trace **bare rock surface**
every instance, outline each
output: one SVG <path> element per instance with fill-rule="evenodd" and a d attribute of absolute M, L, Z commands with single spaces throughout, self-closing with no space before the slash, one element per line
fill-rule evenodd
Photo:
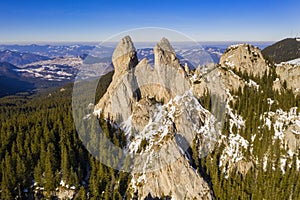
<path fill-rule="evenodd" d="M 228 69 L 232 69 L 243 72 L 247 72 L 248 74 L 252 74 L 256 76 L 262 76 L 265 72 L 266 70 L 268 73 L 268 66 L 261 52 L 258 48 L 248 44 L 241 44 L 237 45 L 233 45 L 227 48 L 226 52 L 224 53 L 220 59 L 220 65 L 230 68 Z"/>

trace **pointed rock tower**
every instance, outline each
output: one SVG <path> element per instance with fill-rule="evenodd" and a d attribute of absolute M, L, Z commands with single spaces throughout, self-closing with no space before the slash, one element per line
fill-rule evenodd
<path fill-rule="evenodd" d="M 173 66 L 178 68 L 180 67 L 180 63 L 178 57 L 177 59 L 175 51 L 168 40 L 164 36 L 156 45 L 154 48 L 154 63 L 155 67 L 160 66 Z"/>
<path fill-rule="evenodd" d="M 112 60 L 115 70 L 115 77 L 120 75 L 129 70 L 133 68 L 138 64 L 138 60 L 136 50 L 132 41 L 130 37 L 128 36 L 123 37 L 121 40 L 114 51 L 112 56 Z"/>

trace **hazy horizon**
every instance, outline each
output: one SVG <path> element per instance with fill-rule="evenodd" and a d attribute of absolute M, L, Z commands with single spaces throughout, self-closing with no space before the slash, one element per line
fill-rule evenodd
<path fill-rule="evenodd" d="M 103 44 L 103 40 L 98 42 L 96 41 L 22 41 L 20 42 L 0 42 L 0 45 L 99 45 Z M 224 45 L 222 44 L 242 43 L 259 43 L 263 44 L 265 43 L 267 44 L 276 42 L 278 41 L 252 41 L 248 40 L 250 41 L 197 41 L 193 42 L 189 41 L 171 41 L 173 45 L 174 44 L 186 44 L 197 43 L 201 45 L 208 45 L 219 44 Z M 155 44 L 160 40 L 156 40 L 154 41 L 132 41 L 136 44 Z M 106 44 L 111 44 L 115 45 L 120 41 L 115 41 L 111 42 L 104 42 Z"/>

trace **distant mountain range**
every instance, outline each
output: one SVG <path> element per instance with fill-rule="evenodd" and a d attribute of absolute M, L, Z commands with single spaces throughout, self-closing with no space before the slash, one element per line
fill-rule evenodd
<path fill-rule="evenodd" d="M 44 56 L 53 58 L 57 57 L 74 56 L 78 56 L 89 53 L 91 51 L 96 47 L 92 45 L 37 45 L 33 44 L 31 45 L 0 45 L 0 50 L 4 50 L 8 49 L 12 51 L 23 52 L 31 53 Z"/>
<path fill-rule="evenodd" d="M 31 83 L 25 80 L 18 74 L 16 70 L 18 69 L 17 67 L 9 63 L 1 62 L 0 65 L 0 86 L 1 88 L 0 93 L 0 97 L 2 97 L 8 95 L 14 94 L 19 92 L 23 92 L 30 91 L 35 88 L 33 83 Z"/>
<path fill-rule="evenodd" d="M 9 50 L 3 50 L 5 51 L 0 51 L 0 62 L 7 62 L 17 66 L 20 66 L 34 62 L 45 60 L 49 60 L 51 58 L 44 56 L 38 55 L 31 53 L 26 53 Z"/>
<path fill-rule="evenodd" d="M 84 63 L 92 68 L 84 73 L 91 74 L 95 69 L 94 63 L 100 63 L 102 68 L 107 67 L 111 69 L 111 58 L 114 48 L 110 47 L 90 45 L 36 45 L 0 45 L 0 59 L 1 65 L 0 74 L 2 82 L 1 86 L 3 94 L 8 94 L 7 91 L 17 92 L 29 89 L 61 85 L 73 81 L 78 71 L 80 66 Z M 187 64 L 190 69 L 195 69 L 199 64 L 204 65 L 210 63 L 219 63 L 221 57 L 225 51 L 226 47 L 219 44 L 207 44 L 200 46 L 191 46 L 185 45 L 175 48 L 176 54 L 180 61 L 181 65 Z M 289 38 L 276 43 L 264 49 L 263 53 L 273 59 L 276 63 L 291 60 L 300 57 L 299 48 L 300 42 L 295 39 Z M 147 58 L 149 64 L 153 65 L 154 61 L 154 55 L 153 48 L 137 48 L 137 56 L 139 60 Z M 261 49 L 267 45 L 264 43 L 259 46 Z M 9 83 L 11 87 L 7 85 Z M 20 89 L 16 89 L 18 86 Z"/>
<path fill-rule="evenodd" d="M 289 38 L 282 40 L 271 45 L 263 49 L 262 53 L 272 59 L 275 63 L 279 63 L 300 58 L 300 38 Z"/>

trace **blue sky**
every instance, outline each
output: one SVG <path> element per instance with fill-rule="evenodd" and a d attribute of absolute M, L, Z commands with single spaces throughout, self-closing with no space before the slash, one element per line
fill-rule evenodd
<path fill-rule="evenodd" d="M 43 41 L 101 41 L 113 35 L 125 30 L 144 27 L 159 27 L 173 29 L 184 33 L 198 41 L 274 41 L 293 36 L 300 35 L 300 19 L 299 14 L 300 4 L 300 0 L 272 0 L 260 1 L 256 0 L 248 1 L 238 0 L 230 1 L 226 0 L 220 1 L 207 0 L 189 1 L 169 1 L 171 0 L 147 1 L 142 0 L 136 1 L 111 1 L 107 0 L 101 1 L 91 0 L 91 1 L 61 0 L 11 0 L 0 2 L 0 43 L 10 42 Z"/>

